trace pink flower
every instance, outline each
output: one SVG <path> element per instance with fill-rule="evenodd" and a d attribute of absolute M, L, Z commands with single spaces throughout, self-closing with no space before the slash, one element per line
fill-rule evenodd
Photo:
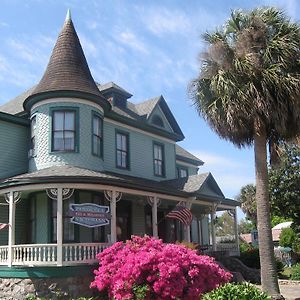
<path fill-rule="evenodd" d="M 164 244 L 161 240 L 146 236 L 144 237 L 132 236 L 131 240 L 125 242 L 127 243 L 118 242 L 97 255 L 99 262 L 99 268 L 95 272 L 95 278 L 90 286 L 108 294 L 108 296 L 117 300 L 134 299 L 134 291 L 137 287 L 148 286 L 150 290 L 146 298 L 167 300 L 176 299 L 190 300 L 198 298 L 202 294 L 215 288 L 227 282 L 231 279 L 231 274 L 226 272 L 208 256 L 200 256 L 193 250 L 188 249 L 182 245 Z"/>

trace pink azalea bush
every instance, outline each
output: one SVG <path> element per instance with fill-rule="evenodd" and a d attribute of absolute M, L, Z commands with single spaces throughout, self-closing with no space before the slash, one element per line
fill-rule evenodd
<path fill-rule="evenodd" d="M 143 237 L 133 236 L 127 243 L 117 242 L 97 255 L 100 262 L 100 267 L 95 272 L 95 278 L 91 285 L 92 288 L 96 288 L 101 292 L 105 294 L 111 299 L 121 300 L 130 299 L 137 299 L 135 292 L 139 286 L 143 288 L 146 292 L 145 299 L 159 299 L 163 300 L 180 299 L 186 300 L 199 299 L 199 296 L 206 292 L 210 291 L 227 282 L 231 279 L 231 274 L 225 271 L 210 257 L 197 255 L 196 251 L 187 248 L 181 245 L 171 244 L 165 244 L 160 240 L 147 236 Z"/>

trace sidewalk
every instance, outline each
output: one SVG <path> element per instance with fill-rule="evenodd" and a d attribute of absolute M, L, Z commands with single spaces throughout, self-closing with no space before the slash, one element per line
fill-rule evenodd
<path fill-rule="evenodd" d="M 300 283 L 298 280 L 298 284 L 291 284 L 286 280 L 279 280 L 279 285 L 281 293 L 285 298 L 287 300 L 300 300 Z"/>

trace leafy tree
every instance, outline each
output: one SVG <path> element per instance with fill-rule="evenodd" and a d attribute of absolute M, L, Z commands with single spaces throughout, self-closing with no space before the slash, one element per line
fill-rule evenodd
<path fill-rule="evenodd" d="M 221 216 L 217 217 L 215 223 L 216 235 L 219 236 L 234 235 L 234 226 L 235 226 L 233 217 L 226 211 Z"/>
<path fill-rule="evenodd" d="M 299 90 L 300 92 L 299 63 L 300 53 L 299 49 L 300 39 L 300 29 L 298 25 L 290 22 L 289 18 L 281 11 L 274 8 L 260 8 L 249 12 L 237 11 L 232 12 L 231 17 L 226 23 L 223 28 L 214 32 L 204 34 L 204 39 L 208 44 L 208 50 L 202 54 L 202 63 L 199 76 L 192 84 L 191 91 L 196 109 L 218 135 L 239 147 L 254 145 L 256 177 L 256 189 L 257 217 L 260 253 L 262 288 L 276 299 L 282 299 L 279 289 L 276 271 L 271 230 L 269 193 L 268 192 L 267 144 L 270 139 L 278 140 L 292 138 L 299 134 L 300 103 Z"/>
<path fill-rule="evenodd" d="M 278 166 L 270 171 L 270 178 L 269 182 L 272 205 L 272 209 L 275 215 L 282 217 L 288 218 L 293 221 L 293 227 L 298 234 L 300 234 L 300 150 L 298 146 L 294 144 L 281 144 L 285 151 L 282 151 L 282 155 L 280 157 L 280 162 Z"/>
<path fill-rule="evenodd" d="M 279 245 L 283 247 L 292 247 L 292 246 L 294 242 L 297 238 L 297 236 L 293 229 L 291 228 L 283 228 L 280 234 L 280 236 Z"/>
<path fill-rule="evenodd" d="M 256 207 L 255 194 L 256 190 L 254 185 L 253 184 L 249 184 L 247 185 L 242 187 L 240 193 L 236 198 L 241 203 L 241 207 L 242 211 L 246 214 L 247 219 L 251 220 L 254 224 L 256 227 L 257 221 L 257 211 Z"/>
<path fill-rule="evenodd" d="M 242 219 L 239 223 L 239 233 L 241 234 L 250 233 L 252 230 L 256 228 L 255 224 L 250 220 L 246 220 Z"/>

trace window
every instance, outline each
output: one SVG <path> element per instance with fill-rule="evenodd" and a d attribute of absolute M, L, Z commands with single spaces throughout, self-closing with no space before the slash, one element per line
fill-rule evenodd
<path fill-rule="evenodd" d="M 52 118 L 52 151 L 71 151 L 69 152 L 75 151 L 76 145 L 76 126 L 75 122 L 76 116 L 76 111 L 72 110 L 60 110 L 58 111 L 53 111 Z"/>
<path fill-rule="evenodd" d="M 155 125 L 163 128 L 164 127 L 164 123 L 161 117 L 157 115 L 154 115 L 152 119 L 152 123 Z"/>
<path fill-rule="evenodd" d="M 63 238 L 64 242 L 74 242 L 75 240 L 75 224 L 70 222 L 71 216 L 69 216 L 69 205 L 74 202 L 74 194 L 71 198 L 64 200 L 63 201 Z M 57 200 L 51 200 L 52 206 L 52 241 L 55 242 L 57 241 Z"/>
<path fill-rule="evenodd" d="M 160 144 L 154 143 L 153 149 L 154 165 L 154 175 L 157 176 L 165 176 L 164 156 L 164 148 L 162 144 Z"/>
<path fill-rule="evenodd" d="M 178 178 L 183 178 L 188 177 L 188 169 L 183 167 L 177 167 L 177 174 Z"/>
<path fill-rule="evenodd" d="M 129 135 L 125 133 L 117 132 L 116 133 L 116 165 L 118 168 L 129 169 Z"/>
<path fill-rule="evenodd" d="M 36 155 L 36 116 L 33 116 L 31 120 L 31 132 L 30 149 L 30 155 L 28 155 L 32 157 Z"/>
<path fill-rule="evenodd" d="M 102 118 L 98 115 L 94 113 L 92 119 L 92 153 L 97 156 L 102 157 L 103 141 L 103 122 Z"/>

